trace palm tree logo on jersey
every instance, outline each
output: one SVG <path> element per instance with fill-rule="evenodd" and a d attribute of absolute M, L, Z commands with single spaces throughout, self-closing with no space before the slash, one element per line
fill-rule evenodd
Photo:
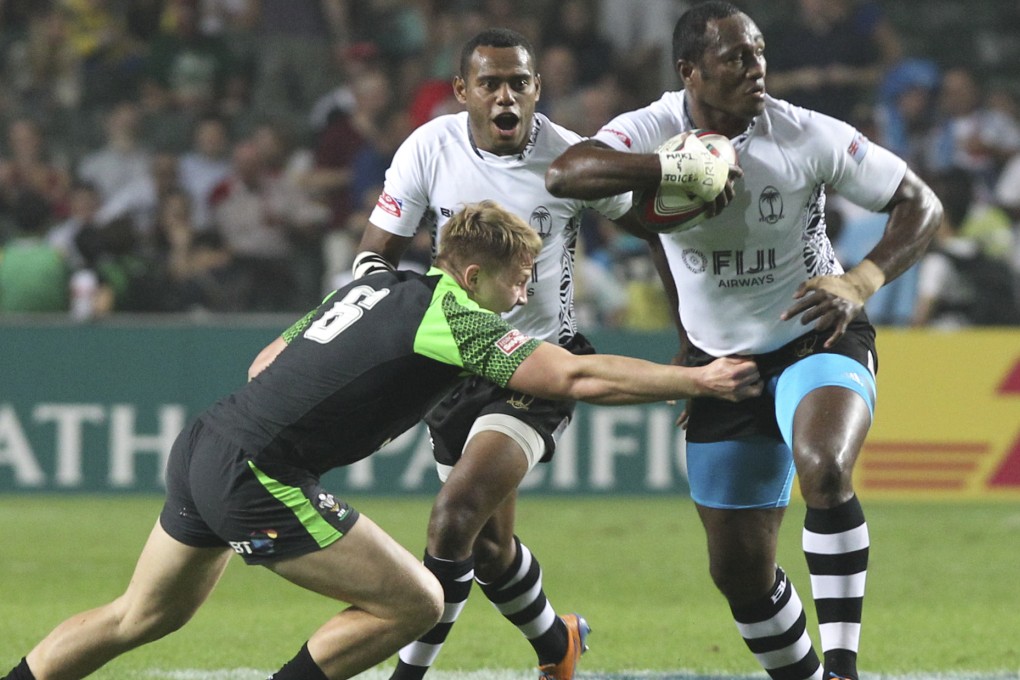
<path fill-rule="evenodd" d="M 778 189 L 773 186 L 769 185 L 764 188 L 758 200 L 760 220 L 770 224 L 774 224 L 783 217 L 783 201 L 782 196 Z"/>
<path fill-rule="evenodd" d="M 552 217 L 550 211 L 544 206 L 538 206 L 531 214 L 529 221 L 530 224 L 543 239 L 547 238 L 551 234 L 552 222 Z"/>

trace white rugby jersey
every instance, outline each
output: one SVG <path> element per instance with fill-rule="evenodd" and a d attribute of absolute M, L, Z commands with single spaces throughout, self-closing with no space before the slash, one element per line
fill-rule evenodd
<path fill-rule="evenodd" d="M 573 275 L 574 253 L 582 209 L 591 207 L 613 220 L 630 210 L 630 193 L 596 201 L 555 198 L 545 189 L 545 173 L 554 158 L 583 138 L 536 112 L 530 139 L 523 153 L 500 157 L 477 148 L 471 138 L 467 112 L 439 116 L 415 130 L 398 149 L 385 176 L 384 190 L 369 219 L 374 226 L 401 236 L 412 236 L 420 226 L 432 230 L 434 250 L 439 228 L 464 204 L 490 199 L 528 222 L 543 238 L 543 247 L 535 263 L 528 294 L 528 303 L 503 315 L 511 325 L 532 336 L 564 345 L 576 332 L 573 305 Z"/>
<path fill-rule="evenodd" d="M 906 162 L 869 140 L 851 126 L 833 118 L 767 96 L 765 109 L 745 132 L 732 140 L 744 175 L 734 183 L 735 199 L 717 216 L 686 231 L 661 236 L 679 295 L 681 319 L 693 344 L 712 355 L 755 354 L 775 350 L 811 329 L 801 324 L 799 317 L 783 322 L 779 316 L 794 302 L 793 294 L 802 282 L 817 275 L 844 273 L 825 232 L 824 212 L 826 183 L 854 203 L 876 212 L 888 203 L 906 172 Z M 645 108 L 622 114 L 609 122 L 593 137 L 617 150 L 652 154 L 661 143 L 682 131 L 694 128 L 682 91 L 669 92 Z"/>

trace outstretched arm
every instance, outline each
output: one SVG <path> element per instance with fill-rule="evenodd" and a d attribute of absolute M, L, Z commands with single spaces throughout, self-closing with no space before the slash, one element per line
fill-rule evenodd
<path fill-rule="evenodd" d="M 575 355 L 552 343 L 542 343 L 516 370 L 508 384 L 511 389 L 549 399 L 571 399 L 606 405 L 636 404 L 708 396 L 735 401 L 760 394 L 762 385 L 755 362 L 747 359 L 725 358 L 699 368 L 668 366 L 634 358 L 615 355 Z"/>

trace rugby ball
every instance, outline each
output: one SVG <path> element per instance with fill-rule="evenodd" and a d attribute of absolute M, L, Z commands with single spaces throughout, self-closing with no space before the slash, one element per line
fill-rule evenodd
<path fill-rule="evenodd" d="M 634 203 L 646 228 L 659 233 L 675 233 L 687 230 L 703 222 L 707 217 L 707 203 L 699 197 L 677 186 L 666 185 L 657 187 L 656 192 L 646 191 L 636 196 Z M 682 151 L 690 138 L 696 137 L 707 147 L 710 152 L 732 165 L 738 164 L 736 151 L 729 139 L 723 135 L 710 130 L 698 129 L 684 132 L 666 141 L 656 151 Z"/>

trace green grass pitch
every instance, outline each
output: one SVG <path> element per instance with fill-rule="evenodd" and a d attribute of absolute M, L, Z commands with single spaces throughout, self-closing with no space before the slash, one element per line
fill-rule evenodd
<path fill-rule="evenodd" d="M 689 499 L 681 497 L 573 497 L 523 496 L 518 505 L 518 532 L 543 564 L 546 592 L 560 612 L 580 611 L 592 623 L 591 650 L 582 661 L 579 680 L 638 678 L 673 679 L 766 677 L 746 650 L 707 574 L 703 534 Z M 893 678 L 1020 679 L 1020 502 L 893 502 L 864 500 L 873 542 L 861 653 L 862 680 Z M 0 672 L 5 672 L 50 628 L 71 614 L 108 601 L 121 593 L 162 501 L 152 496 L 9 495 L 0 499 Z M 283 663 L 338 605 L 304 592 L 262 569 L 246 567 L 235 559 L 208 603 L 181 632 L 120 658 L 92 677 L 109 680 L 136 678 L 259 680 Z M 518 633 L 493 610 L 476 588 L 430 677 L 471 679 L 534 678 L 533 654 Z M 353 503 L 417 555 L 421 553 L 431 497 L 351 497 Z M 807 603 L 811 591 L 798 544 L 803 507 L 794 504 L 789 511 L 781 540 L 780 559 Z M 383 680 L 392 661 L 364 677 Z M 809 625 L 814 631 L 813 612 L 808 608 Z"/>

